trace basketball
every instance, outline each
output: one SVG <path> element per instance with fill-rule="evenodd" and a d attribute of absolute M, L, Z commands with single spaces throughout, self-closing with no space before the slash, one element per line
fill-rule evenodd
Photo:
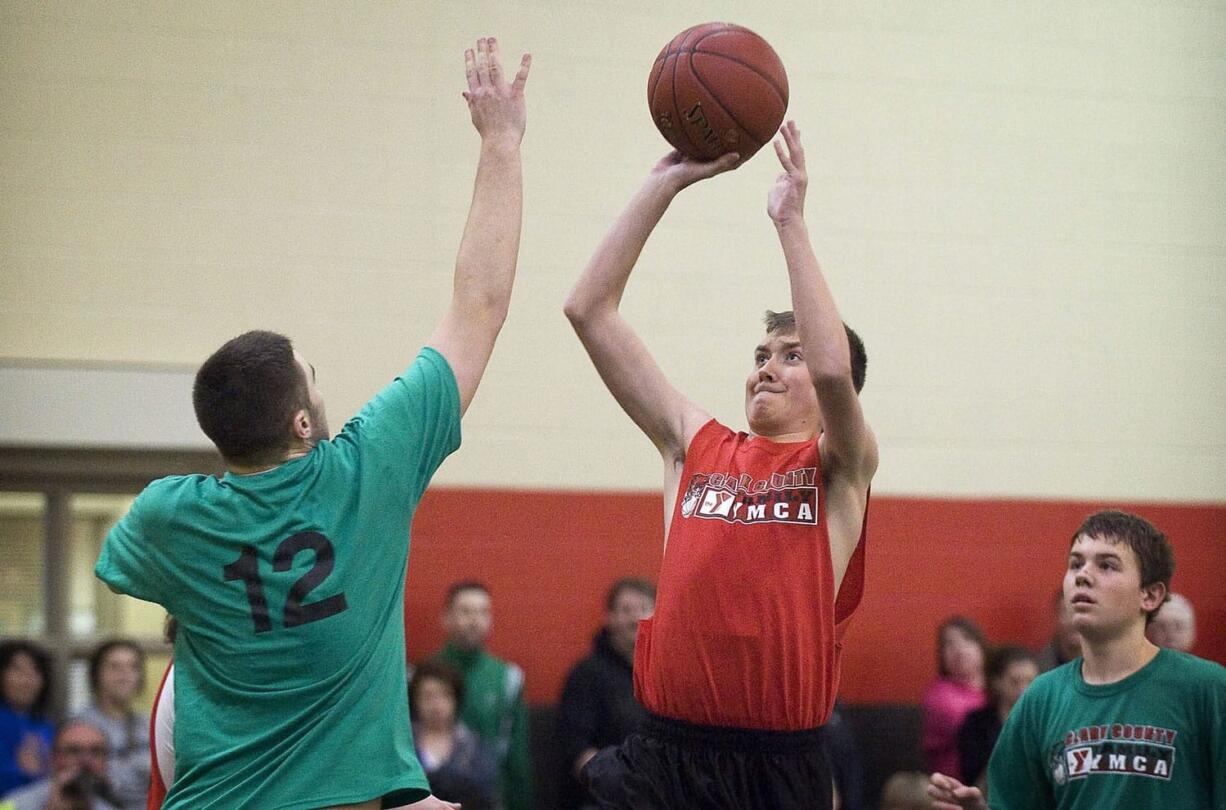
<path fill-rule="evenodd" d="M 667 141 L 684 155 L 702 161 L 712 160 L 730 152 L 738 152 L 744 161 L 773 139 L 784 117 L 788 101 L 788 83 L 785 69 L 777 54 L 763 38 L 748 29 L 733 24 L 715 22 L 692 26 L 674 37 L 657 56 L 648 79 L 648 101 L 653 120 Z"/>

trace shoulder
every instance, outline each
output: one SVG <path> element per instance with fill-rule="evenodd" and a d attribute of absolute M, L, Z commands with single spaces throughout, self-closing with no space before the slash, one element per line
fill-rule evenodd
<path fill-rule="evenodd" d="M 163 477 L 152 482 L 138 495 L 129 512 L 142 520 L 157 520 L 167 516 L 177 508 L 184 498 L 202 495 L 218 484 L 218 479 L 212 475 L 198 474 Z"/>
<path fill-rule="evenodd" d="M 1168 679 L 1179 684 L 1181 688 L 1190 687 L 1216 694 L 1226 696 L 1226 668 L 1220 664 L 1190 654 L 1164 648 L 1160 653 Z"/>
<path fill-rule="evenodd" d="M 1080 657 L 1040 674 L 1022 693 L 1022 699 L 1030 694 L 1032 703 L 1042 699 L 1046 699 L 1055 694 L 1062 693 L 1073 687 L 1075 683 L 1080 681 Z"/>

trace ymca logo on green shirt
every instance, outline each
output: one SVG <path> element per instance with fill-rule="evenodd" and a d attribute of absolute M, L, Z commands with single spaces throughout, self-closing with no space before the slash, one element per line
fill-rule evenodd
<path fill-rule="evenodd" d="M 1115 723 L 1082 727 L 1066 733 L 1050 750 L 1049 763 L 1054 781 L 1059 785 L 1093 776 L 1112 774 L 1126 774 L 1170 781 L 1174 764 L 1176 731 L 1152 725 L 1124 723 Z"/>

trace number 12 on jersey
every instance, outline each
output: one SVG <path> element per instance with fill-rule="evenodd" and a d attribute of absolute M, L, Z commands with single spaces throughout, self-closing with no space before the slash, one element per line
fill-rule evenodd
<path fill-rule="evenodd" d="M 283 616 L 283 626 L 289 628 L 327 618 L 348 609 L 344 592 L 305 605 L 301 601 L 329 576 L 334 566 L 334 549 L 327 537 L 318 532 L 310 531 L 295 534 L 282 541 L 276 548 L 273 559 L 273 571 L 280 572 L 289 571 L 298 552 L 309 550 L 314 552 L 314 565 L 292 585 L 287 595 Z M 224 581 L 244 581 L 256 634 L 274 629 L 260 574 L 257 548 L 246 544 L 237 560 L 222 569 Z"/>

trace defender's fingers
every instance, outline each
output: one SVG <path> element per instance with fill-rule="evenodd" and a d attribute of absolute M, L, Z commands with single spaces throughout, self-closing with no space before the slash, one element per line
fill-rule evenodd
<path fill-rule="evenodd" d="M 529 75 L 531 64 L 531 54 L 525 53 L 521 58 L 521 62 L 513 83 L 513 88 L 515 92 L 522 93 Z"/>
<path fill-rule="evenodd" d="M 489 37 L 488 44 L 489 72 L 491 79 L 496 85 L 501 82 L 502 72 L 499 56 L 498 44 L 496 38 Z"/>
<path fill-rule="evenodd" d="M 786 152 L 784 148 L 783 142 L 779 140 L 774 140 L 773 145 L 778 158 L 785 171 L 790 174 L 796 171 L 796 168 L 789 156 Z"/>
<path fill-rule="evenodd" d="M 474 51 L 471 49 L 466 49 L 464 54 L 465 58 L 465 70 L 469 91 L 475 91 L 479 86 Z"/>
<path fill-rule="evenodd" d="M 490 86 L 488 43 L 485 38 L 480 38 L 477 43 L 476 62 L 478 81 L 480 86 Z"/>
<path fill-rule="evenodd" d="M 787 143 L 793 163 L 799 168 L 803 169 L 805 161 L 803 144 L 801 143 L 800 132 L 794 121 L 789 121 L 781 131 Z"/>

